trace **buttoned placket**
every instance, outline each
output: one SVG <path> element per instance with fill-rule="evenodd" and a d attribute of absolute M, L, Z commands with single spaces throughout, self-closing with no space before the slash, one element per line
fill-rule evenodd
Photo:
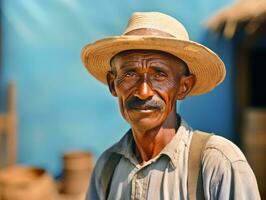
<path fill-rule="evenodd" d="M 147 172 L 150 165 L 155 161 L 153 160 L 150 161 L 142 165 L 138 164 L 137 164 L 135 169 L 134 170 L 134 174 L 132 180 L 131 200 L 144 200 L 147 198 L 148 188 L 148 178 L 149 180 L 148 174 L 145 173 Z"/>

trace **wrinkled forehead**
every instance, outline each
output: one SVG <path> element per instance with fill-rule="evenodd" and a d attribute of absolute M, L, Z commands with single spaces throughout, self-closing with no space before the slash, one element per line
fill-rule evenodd
<path fill-rule="evenodd" d="M 111 60 L 111 66 L 114 67 L 114 64 L 118 61 L 126 62 L 129 61 L 138 61 L 141 59 L 154 59 L 162 61 L 167 63 L 168 62 L 172 62 L 183 65 L 186 65 L 186 63 L 181 59 L 169 53 L 163 51 L 155 50 L 146 50 L 134 49 L 132 50 L 128 50 L 120 52 L 114 56 L 113 57 Z"/>

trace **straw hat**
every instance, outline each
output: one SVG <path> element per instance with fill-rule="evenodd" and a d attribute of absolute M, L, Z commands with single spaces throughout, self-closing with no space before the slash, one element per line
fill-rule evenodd
<path fill-rule="evenodd" d="M 212 51 L 206 47 L 198 43 L 189 40 L 189 37 L 187 31 L 181 23 L 172 17 L 158 12 L 138 12 L 133 14 L 124 33 L 120 36 L 109 37 L 104 39 L 99 40 L 84 47 L 81 55 L 83 63 L 90 73 L 97 79 L 107 85 L 106 75 L 110 68 L 110 59 L 118 53 L 125 50 L 139 49 L 158 50 L 166 52 L 178 57 L 183 60 L 187 64 L 190 71 L 192 73 L 196 76 L 196 82 L 193 88 L 189 94 L 189 96 L 199 95 L 210 91 L 213 89 L 224 80 L 226 72 L 223 61 Z M 137 30 L 145 28 L 155 30 L 164 34 L 156 35 L 137 35 L 133 33 Z"/>

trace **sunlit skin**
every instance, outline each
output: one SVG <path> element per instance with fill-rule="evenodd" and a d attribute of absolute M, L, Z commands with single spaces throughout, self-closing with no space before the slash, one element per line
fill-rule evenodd
<path fill-rule="evenodd" d="M 107 77 L 109 88 L 112 94 L 118 98 L 121 113 L 125 119 L 131 126 L 132 131 L 136 147 L 135 152 L 137 156 L 139 163 L 142 164 L 158 155 L 162 149 L 166 146 L 174 136 L 180 124 L 180 120 L 176 112 L 176 100 L 182 100 L 188 95 L 195 83 L 195 76 L 192 74 L 184 74 L 184 62 L 178 58 L 170 54 L 164 52 L 151 50 L 132 50 L 118 53 L 111 62 L 112 70 L 108 72 Z"/>

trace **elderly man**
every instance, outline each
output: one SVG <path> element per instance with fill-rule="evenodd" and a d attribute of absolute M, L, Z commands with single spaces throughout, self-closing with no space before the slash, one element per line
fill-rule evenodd
<path fill-rule="evenodd" d="M 209 92 L 225 79 L 225 66 L 219 57 L 205 46 L 189 40 L 188 35 L 182 24 L 175 19 L 165 14 L 154 12 L 133 14 L 123 35 L 100 40 L 88 45 L 83 49 L 82 56 L 83 63 L 91 74 L 104 84 L 108 84 L 111 94 L 118 98 L 120 109 L 125 120 L 130 124 L 131 128 L 120 141 L 104 152 L 97 161 L 92 177 L 87 199 L 95 200 L 100 199 L 118 200 L 137 199 L 146 199 L 150 200 L 163 199 L 167 200 L 176 199 L 219 199 L 223 200 L 232 199 L 260 199 L 255 177 L 243 154 L 234 144 L 222 137 L 193 130 L 176 112 L 176 100 L 182 100 L 188 96 L 194 96 Z"/>

